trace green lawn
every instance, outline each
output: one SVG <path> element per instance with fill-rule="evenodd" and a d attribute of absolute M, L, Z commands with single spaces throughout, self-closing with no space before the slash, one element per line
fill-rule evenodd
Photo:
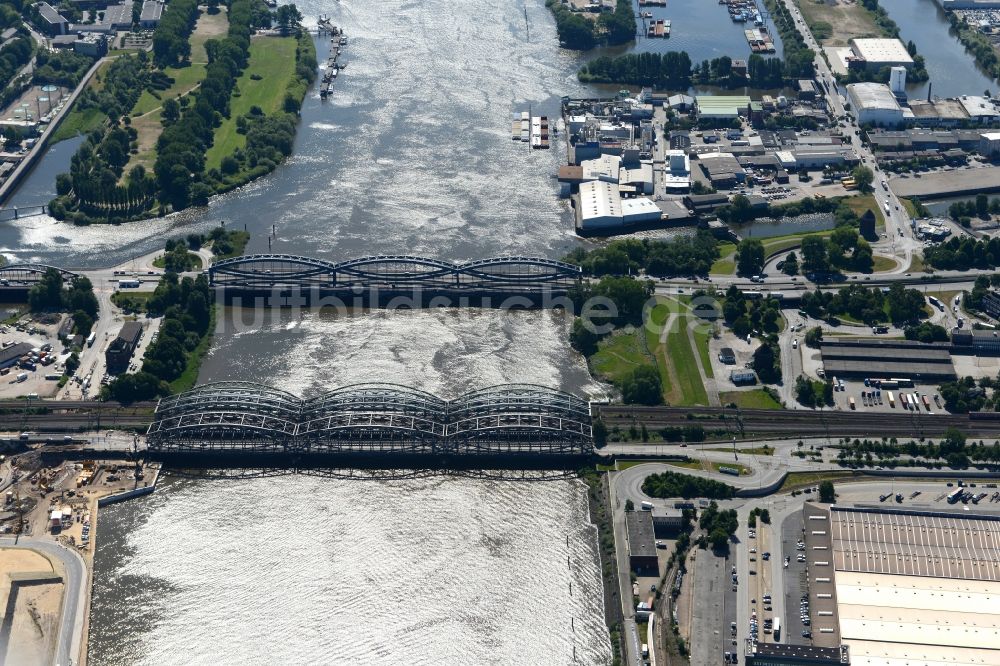
<path fill-rule="evenodd" d="M 832 234 L 832 230 L 808 232 L 797 234 L 793 234 L 768 238 L 762 240 L 765 252 L 765 256 L 769 257 L 775 254 L 800 246 L 804 236 L 809 235 L 813 235 L 825 237 Z"/>
<path fill-rule="evenodd" d="M 895 269 L 898 262 L 891 258 L 877 255 L 873 255 L 873 272 L 886 272 Z"/>
<path fill-rule="evenodd" d="M 762 389 L 753 389 L 755 390 L 743 391 L 720 392 L 720 401 L 722 405 L 728 405 L 734 403 L 739 407 L 745 409 L 783 409 L 782 405 L 768 393 Z"/>
<path fill-rule="evenodd" d="M 876 228 L 884 228 L 885 221 L 881 206 L 879 204 L 874 194 L 868 194 L 864 195 L 859 195 L 844 199 L 842 202 L 852 209 L 852 211 L 860 217 L 868 210 L 872 210 L 876 216 Z"/>
<path fill-rule="evenodd" d="M 660 303 L 655 306 L 650 312 L 647 324 L 644 328 L 646 347 L 653 355 L 660 375 L 664 398 L 668 401 L 676 382 L 671 378 L 671 369 L 666 363 L 661 361 L 664 357 L 663 345 L 660 340 L 660 335 L 670 310 L 669 306 L 661 299 Z"/>
<path fill-rule="evenodd" d="M 296 44 L 295 37 L 261 37 L 253 40 L 250 49 L 249 64 L 237 81 L 238 96 L 234 93 L 231 103 L 231 114 L 215 131 L 214 142 L 206 157 L 206 169 L 218 168 L 224 158 L 245 145 L 245 136 L 237 133 L 236 119 L 248 113 L 253 105 L 261 108 L 266 115 L 281 109 L 288 82 L 294 77 Z"/>
<path fill-rule="evenodd" d="M 713 264 L 709 271 L 711 274 L 728 275 L 735 273 L 735 257 L 736 245 L 728 241 L 723 241 L 718 244 L 720 256 Z"/>
<path fill-rule="evenodd" d="M 647 351 L 638 331 L 619 332 L 602 340 L 596 353 L 589 358 L 592 371 L 600 378 L 618 385 L 629 374 L 636 368 L 643 365 L 650 365 L 656 362 Z"/>
<path fill-rule="evenodd" d="M 825 480 L 831 480 L 835 482 L 850 477 L 855 476 L 856 472 L 846 471 L 823 471 L 819 472 L 792 472 L 788 473 L 782 486 L 780 487 L 779 492 L 787 491 L 802 487 L 816 485 Z"/>
<path fill-rule="evenodd" d="M 709 342 L 711 335 L 710 331 L 698 329 L 694 330 L 693 335 L 701 360 L 702 366 L 708 378 L 714 378 L 714 373 L 711 361 L 709 347 Z"/>
<path fill-rule="evenodd" d="M 82 111 L 74 110 L 69 113 L 57 129 L 50 140 L 51 144 L 75 137 L 79 134 L 86 134 L 101 127 L 107 121 L 107 115 L 95 108 L 89 108 Z"/>
<path fill-rule="evenodd" d="M 167 90 L 158 91 L 159 99 L 151 94 L 148 90 L 144 91 L 130 113 L 132 117 L 142 115 L 159 108 L 166 99 L 183 95 L 189 92 L 204 79 L 206 67 L 202 64 L 191 64 L 181 68 L 168 68 L 163 71 L 175 81 Z"/>
<path fill-rule="evenodd" d="M 678 382 L 679 396 L 675 390 L 670 405 L 708 405 L 708 397 L 701 374 L 686 331 L 681 323 L 668 333 L 666 349 L 666 359 L 675 369 Z"/>

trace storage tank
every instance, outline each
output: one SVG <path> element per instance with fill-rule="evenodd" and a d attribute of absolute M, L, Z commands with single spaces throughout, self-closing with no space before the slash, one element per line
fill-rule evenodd
<path fill-rule="evenodd" d="M 895 66 L 890 69 L 890 79 L 889 83 L 891 91 L 897 96 L 905 94 L 906 72 L 905 67 L 899 66 Z"/>

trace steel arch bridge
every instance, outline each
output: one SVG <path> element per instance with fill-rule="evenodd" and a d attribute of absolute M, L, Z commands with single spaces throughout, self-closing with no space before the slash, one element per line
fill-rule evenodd
<path fill-rule="evenodd" d="M 232 258 L 215 263 L 208 270 L 210 285 L 233 290 L 262 291 L 301 289 L 318 289 L 324 291 L 341 291 L 379 289 L 385 291 L 413 290 L 478 293 L 514 293 L 547 290 L 562 292 L 575 284 L 583 274 L 578 266 L 543 258 L 508 256 L 458 263 L 407 255 L 382 255 L 365 257 L 334 263 L 318 259 L 285 254 L 258 254 Z"/>
<path fill-rule="evenodd" d="M 7 265 L 0 267 L 0 283 L 4 286 L 32 286 L 40 282 L 47 270 L 56 270 L 64 282 L 68 282 L 79 276 L 79 274 L 57 267 L 41 264 L 20 263 Z"/>
<path fill-rule="evenodd" d="M 328 454 L 332 453 L 478 455 L 587 455 L 593 452 L 592 427 L 589 404 L 578 397 L 555 389 L 523 384 L 502 385 L 468 393 L 451 402 L 409 387 L 384 383 L 355 384 L 333 390 L 309 400 L 259 384 L 244 382 L 215 382 L 160 401 L 146 436 L 150 451 L 181 453 L 237 451 L 264 453 Z"/>

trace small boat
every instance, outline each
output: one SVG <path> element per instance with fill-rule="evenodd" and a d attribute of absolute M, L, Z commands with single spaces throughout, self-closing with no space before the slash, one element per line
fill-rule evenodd
<path fill-rule="evenodd" d="M 641 13 L 641 18 L 652 18 L 652 12 L 648 11 L 645 11 Z"/>

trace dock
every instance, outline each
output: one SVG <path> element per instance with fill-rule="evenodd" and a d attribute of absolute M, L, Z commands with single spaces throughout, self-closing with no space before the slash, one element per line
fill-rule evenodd
<path fill-rule="evenodd" d="M 511 136 L 512 140 L 525 142 L 529 143 L 532 149 L 546 149 L 550 148 L 549 135 L 549 119 L 545 116 L 538 116 L 532 117 L 528 111 L 515 114 L 512 121 Z"/>
<path fill-rule="evenodd" d="M 760 10 L 754 0 L 720 0 L 720 4 L 726 4 L 732 21 L 743 23 L 750 22 L 759 27 L 764 26 L 764 21 Z"/>
<path fill-rule="evenodd" d="M 747 29 L 743 32 L 753 53 L 774 53 L 776 50 L 773 41 L 766 28 L 762 28 Z"/>
<path fill-rule="evenodd" d="M 647 37 L 652 38 L 666 38 L 670 36 L 671 24 L 670 20 L 659 19 L 659 20 L 650 21 L 647 32 Z"/>
<path fill-rule="evenodd" d="M 342 29 L 332 24 L 327 16 L 321 15 L 318 22 L 318 30 L 320 34 L 329 34 L 331 38 L 330 50 L 325 70 L 320 83 L 320 97 L 325 100 L 332 92 L 333 87 L 340 71 L 346 68 L 346 64 L 342 64 L 338 61 L 342 51 L 347 46 L 347 38 Z"/>

